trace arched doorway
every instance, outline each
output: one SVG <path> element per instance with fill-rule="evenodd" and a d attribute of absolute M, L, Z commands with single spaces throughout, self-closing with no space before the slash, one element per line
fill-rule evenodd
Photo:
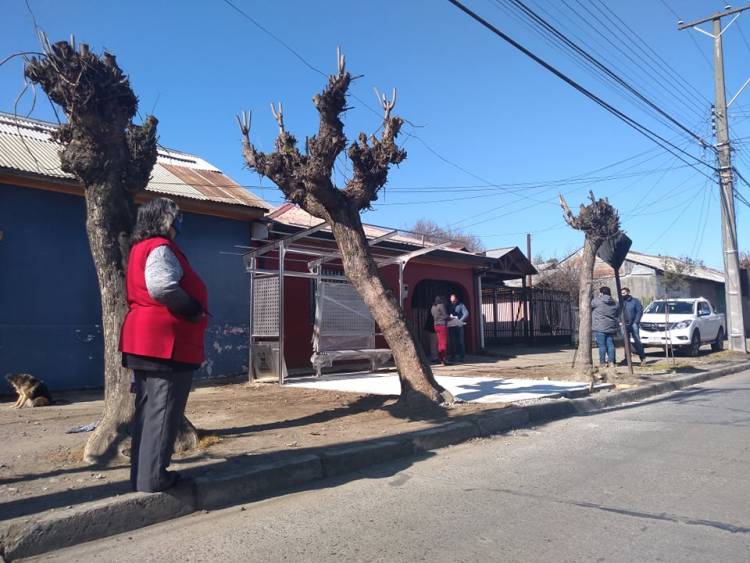
<path fill-rule="evenodd" d="M 426 324 L 430 318 L 430 309 L 436 296 L 443 296 L 447 306 L 449 295 L 455 294 L 462 302 L 467 303 L 468 295 L 466 290 L 460 284 L 443 280 L 424 279 L 417 283 L 411 292 L 411 306 L 407 320 L 411 330 L 417 341 L 429 358 L 430 354 L 430 344 L 429 333 L 425 328 Z M 471 332 L 467 329 L 467 348 Z"/>

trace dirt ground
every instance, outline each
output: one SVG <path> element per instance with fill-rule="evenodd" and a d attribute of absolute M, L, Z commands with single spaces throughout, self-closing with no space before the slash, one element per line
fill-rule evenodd
<path fill-rule="evenodd" d="M 404 412 L 391 397 L 285 387 L 272 383 L 230 383 L 199 387 L 191 393 L 187 410 L 188 417 L 203 433 L 201 449 L 177 456 L 173 465 L 194 475 L 231 468 L 232 464 L 252 456 L 260 462 L 332 445 L 365 441 L 429 427 L 448 419 L 456 420 L 481 410 L 500 409 L 507 405 L 465 403 L 413 417 Z M 0 406 L 0 520 L 27 515 L 50 509 L 63 510 L 73 505 L 129 491 L 127 460 L 119 460 L 106 467 L 85 466 L 80 460 L 88 433 L 66 434 L 68 429 L 96 421 L 102 409 L 101 392 L 58 393 L 55 398 L 64 403 L 42 408 L 11 409 L 12 398 Z M 465 364 L 436 368 L 436 374 L 539 379 L 570 379 L 571 350 L 516 349 L 494 350 L 494 355 L 470 357 Z M 621 367 L 610 373 L 610 380 L 625 388 L 674 376 L 673 367 L 652 353 L 644 367 L 637 367 L 633 377 L 627 375 L 627 368 Z M 677 358 L 676 373 L 693 373 L 743 359 L 725 352 L 693 358 Z"/>

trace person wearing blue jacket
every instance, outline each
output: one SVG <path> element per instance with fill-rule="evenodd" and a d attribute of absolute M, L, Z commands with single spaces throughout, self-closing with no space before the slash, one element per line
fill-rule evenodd
<path fill-rule="evenodd" d="M 469 317 L 469 311 L 465 304 L 462 303 L 455 294 L 450 294 L 450 305 L 449 312 L 451 316 L 461 321 L 462 326 L 449 326 L 449 359 L 454 361 L 456 357 L 463 362 L 465 355 L 465 324 Z"/>
<path fill-rule="evenodd" d="M 645 357 L 644 348 L 640 338 L 640 324 L 643 313 L 643 308 L 641 302 L 630 294 L 630 289 L 627 287 L 622 287 L 621 292 L 623 303 L 623 312 L 626 334 L 632 336 L 633 342 L 633 346 L 642 363 L 645 361 Z"/>

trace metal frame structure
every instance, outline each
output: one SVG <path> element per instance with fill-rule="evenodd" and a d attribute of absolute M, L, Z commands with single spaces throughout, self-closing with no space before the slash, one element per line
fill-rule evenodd
<path fill-rule="evenodd" d="M 324 221 L 313 226 L 270 242 L 260 247 L 251 249 L 242 256 L 246 271 L 250 275 L 249 286 L 250 293 L 248 373 L 250 380 L 254 378 L 254 356 L 256 339 L 277 339 L 279 352 L 277 368 L 279 383 L 284 384 L 286 377 L 286 368 L 284 356 L 284 279 L 289 276 L 316 280 L 347 281 L 344 275 L 323 274 L 323 264 L 342 258 L 340 252 L 301 244 L 305 238 L 319 242 L 330 242 L 330 239 L 315 238 L 314 235 L 329 225 Z M 258 278 L 278 277 L 277 333 L 273 335 L 263 334 L 256 334 L 254 312 L 256 282 Z M 422 239 L 423 247 L 412 251 L 390 256 L 381 255 L 374 258 L 378 268 L 396 264 L 399 268 L 399 303 L 402 309 L 406 295 L 404 280 L 404 271 L 407 264 L 411 259 L 448 246 L 453 242 L 428 243 Z M 286 269 L 287 254 L 304 255 L 313 257 L 306 264 L 308 272 Z M 258 259 L 272 252 L 277 252 L 274 258 L 278 263 L 277 269 L 258 268 Z M 394 238 L 400 231 L 394 230 L 373 238 L 368 238 L 368 245 L 372 247 Z M 316 284 L 316 311 L 319 303 L 318 284 Z M 320 321 L 316 316 L 316 324 Z M 417 244 L 410 242 L 405 244 Z"/>

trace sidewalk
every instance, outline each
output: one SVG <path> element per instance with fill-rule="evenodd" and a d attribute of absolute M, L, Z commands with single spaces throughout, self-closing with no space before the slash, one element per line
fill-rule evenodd
<path fill-rule="evenodd" d="M 357 463 L 370 464 L 424 450 L 523 425 L 530 420 L 556 414 L 532 409 L 522 412 L 504 403 L 461 403 L 450 409 L 439 409 L 416 417 L 402 410 L 391 396 L 351 393 L 266 384 L 230 384 L 194 389 L 188 405 L 188 416 L 203 432 L 202 449 L 175 458 L 175 467 L 212 486 L 215 499 L 234 492 L 216 484 L 240 472 L 245 484 L 248 472 L 259 471 L 257 487 L 283 488 L 295 483 L 281 477 L 289 472 L 278 468 L 293 464 L 298 478 L 343 473 L 357 469 Z M 4 445 L 0 458 L 0 519 L 32 525 L 82 511 L 94 501 L 104 504 L 133 501 L 129 493 L 127 460 L 106 468 L 90 468 L 79 461 L 88 434 L 64 434 L 66 429 L 96 421 L 102 407 L 99 393 L 78 393 L 58 397 L 71 403 L 42 408 L 17 410 L 7 408 L 11 403 L 0 405 L 0 439 Z M 531 354 L 512 359 L 483 357 L 462 365 L 435 369 L 439 378 L 444 370 L 458 377 L 458 373 L 496 377 L 524 372 L 538 377 L 547 370 L 558 379 L 568 350 L 546 357 L 547 363 Z M 705 357 L 684 368 L 694 373 L 725 367 L 737 369 L 746 362 L 726 354 Z M 638 375 L 640 383 L 669 381 L 675 376 L 657 369 Z M 560 411 L 553 403 L 542 403 L 563 414 L 573 412 L 566 407 Z M 362 448 L 370 452 L 356 461 Z M 418 434 L 435 428 L 436 433 Z"/>
<path fill-rule="evenodd" d="M 199 387 L 191 393 L 187 409 L 188 418 L 203 432 L 202 449 L 174 458 L 177 469 L 192 469 L 218 463 L 227 463 L 239 456 L 245 458 L 262 455 L 283 456 L 305 449 L 391 436 L 427 428 L 483 411 L 500 409 L 515 401 L 565 394 L 565 389 L 578 390 L 584 386 L 560 375 L 568 371 L 572 350 L 525 353 L 525 349 L 517 348 L 515 358 L 488 356 L 467 357 L 467 363 L 435 368 L 436 377 L 466 382 L 457 395 L 471 402 L 415 417 L 397 408 L 394 394 L 399 392 L 395 373 L 390 371 L 390 388 L 383 387 L 385 395 L 367 385 L 359 392 L 345 392 L 348 381 L 361 379 L 364 374 L 347 377 L 340 375 L 301 379 L 284 387 L 273 384 L 230 384 Z M 66 434 L 65 430 L 97 421 L 102 409 L 101 392 L 58 394 L 54 397 L 70 403 L 42 408 L 10 409 L 11 402 L 0 404 L 0 443 L 5 444 L 0 453 L 0 520 L 88 501 L 127 491 L 128 461 L 123 460 L 113 466 L 93 469 L 80 462 L 83 448 L 89 434 Z M 652 367 L 637 370 L 635 384 L 672 378 L 660 365 L 664 362 L 654 358 Z M 692 364 L 678 368 L 690 373 L 707 367 L 713 359 L 718 367 L 728 360 L 723 354 L 683 360 Z M 484 396 L 498 392 L 498 386 L 507 390 L 505 402 L 483 403 Z M 625 368 L 620 366 L 618 384 L 627 389 L 634 385 Z M 540 380 L 523 385 L 523 379 Z M 326 385 L 341 389 L 325 389 Z"/>

